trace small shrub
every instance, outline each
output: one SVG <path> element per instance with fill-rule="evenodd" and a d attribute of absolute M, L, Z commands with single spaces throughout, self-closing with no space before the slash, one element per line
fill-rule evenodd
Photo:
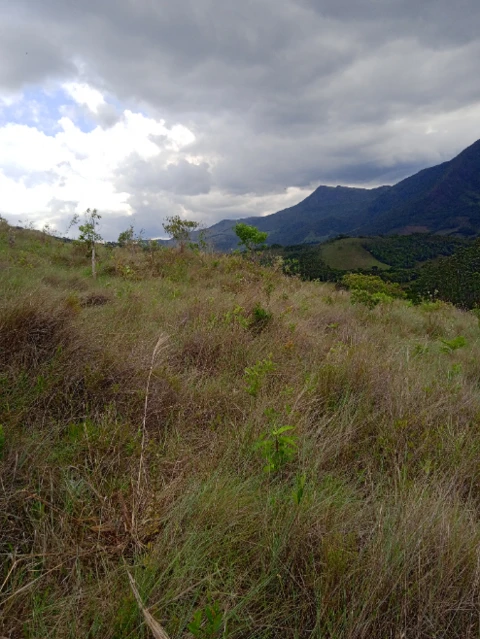
<path fill-rule="evenodd" d="M 268 473 L 273 472 L 277 472 L 287 463 L 291 461 L 295 456 L 297 449 L 296 437 L 291 435 L 284 434 L 294 431 L 294 427 L 289 425 L 273 429 L 267 434 L 263 434 L 255 444 L 256 450 L 259 450 L 266 463 L 264 471 Z M 303 488 L 301 498 L 303 496 Z M 299 494 L 297 489 L 297 496 Z"/>
<path fill-rule="evenodd" d="M 350 273 L 343 276 L 341 282 L 350 290 L 364 291 L 373 295 L 378 294 L 382 294 L 391 298 L 404 298 L 407 296 L 398 283 L 388 282 L 383 281 L 379 276 L 364 275 L 355 273 Z"/>
<path fill-rule="evenodd" d="M 267 359 L 257 361 L 252 367 L 245 368 L 245 374 L 247 385 L 246 391 L 253 397 L 257 397 L 264 379 L 268 373 L 275 371 L 277 365 L 271 360 L 271 353 Z"/>
<path fill-rule="evenodd" d="M 258 330 L 262 330 L 271 320 L 273 316 L 271 312 L 265 309 L 257 302 L 253 310 L 252 317 L 252 328 Z"/>
<path fill-rule="evenodd" d="M 370 309 L 375 308 L 378 304 L 382 303 L 387 304 L 393 302 L 394 298 L 390 296 L 383 293 L 371 293 L 365 290 L 355 289 L 351 291 L 351 303 L 356 304 L 360 303 L 366 305 Z"/>
<path fill-rule="evenodd" d="M 233 310 L 229 311 L 224 315 L 224 319 L 227 324 L 236 323 L 246 329 L 250 326 L 250 319 L 246 316 L 244 307 L 236 305 Z"/>

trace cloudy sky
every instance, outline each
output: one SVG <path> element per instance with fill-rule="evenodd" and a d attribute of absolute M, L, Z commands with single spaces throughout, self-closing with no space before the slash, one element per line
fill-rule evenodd
<path fill-rule="evenodd" d="M 13 223 L 53 224 L 62 234 L 73 214 L 95 206 L 102 215 L 103 237 L 114 239 L 132 223 L 149 236 L 161 236 L 164 216 L 177 214 L 209 225 L 221 219 L 271 213 L 300 201 L 320 184 L 373 186 L 395 182 L 427 166 L 447 160 L 480 137 L 480 5 L 474 0 L 266 0 L 0 0 L 0 214 Z"/>

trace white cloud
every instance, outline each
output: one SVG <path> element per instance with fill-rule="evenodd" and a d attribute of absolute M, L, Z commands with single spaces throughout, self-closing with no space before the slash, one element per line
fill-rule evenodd
<path fill-rule="evenodd" d="M 59 214 L 58 202 L 76 202 L 75 212 L 81 212 L 88 207 L 95 207 L 109 214 L 129 215 L 133 213 L 129 200 L 131 193 L 117 189 L 116 182 L 119 169 L 129 157 L 134 156 L 143 162 L 154 161 L 159 173 L 171 172 L 171 167 L 176 165 L 174 157 L 195 140 L 194 134 L 185 126 L 178 124 L 168 128 L 163 120 L 158 120 L 125 109 L 121 119 L 107 130 L 99 126 L 90 131 L 84 131 L 70 117 L 62 116 L 58 121 L 59 131 L 53 135 L 46 135 L 41 129 L 41 121 L 35 127 L 11 122 L 0 128 L 0 187 L 2 213 L 11 219 L 21 215 L 39 224 L 54 223 Z M 67 90 L 79 104 L 84 104 L 90 109 L 97 109 L 106 103 L 102 94 L 87 85 L 71 84 Z"/>
<path fill-rule="evenodd" d="M 67 216 L 74 207 L 96 206 L 105 210 L 102 221 L 111 236 L 131 213 L 147 231 L 160 235 L 162 217 L 176 212 L 211 224 L 223 218 L 266 214 L 295 203 L 320 184 L 372 185 L 395 182 L 427 166 L 449 159 L 480 136 L 480 84 L 476 67 L 480 49 L 480 15 L 477 0 L 401 0 L 257 0 L 246 4 L 232 0 L 115 0 L 115 12 L 107 0 L 84 0 L 82 6 L 63 0 L 17 0 L 0 7 L 0 115 L 10 118 L 12 129 L 0 128 L 1 214 L 21 210 L 32 216 Z M 47 104 L 17 101 L 11 96 L 31 87 L 49 92 L 51 103 L 61 90 L 68 96 L 53 120 Z"/>
<path fill-rule="evenodd" d="M 73 82 L 63 84 L 63 88 L 68 95 L 76 102 L 81 105 L 87 106 L 92 112 L 98 112 L 99 107 L 105 104 L 105 100 L 101 92 L 86 84 L 82 84 Z"/>

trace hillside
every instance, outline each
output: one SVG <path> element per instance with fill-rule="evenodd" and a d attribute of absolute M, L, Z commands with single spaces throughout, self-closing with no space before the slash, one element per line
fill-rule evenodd
<path fill-rule="evenodd" d="M 0 635 L 11 637 L 133 639 L 154 636 L 133 592 L 170 639 L 268 639 L 426 637 L 472 639 L 479 636 L 480 452 L 480 330 L 475 315 L 438 302 L 418 304 L 384 298 L 371 310 L 356 296 L 331 284 L 304 282 L 239 256 L 134 246 L 123 248 L 99 247 L 98 279 L 91 279 L 86 246 L 62 242 L 38 232 L 12 229 L 0 221 L 0 600 Z"/>
<path fill-rule="evenodd" d="M 294 245 L 303 243 L 322 242 L 342 233 L 354 236 L 426 232 L 453 234 L 469 237 L 480 233 L 480 141 L 477 141 L 452 160 L 423 170 L 391 187 L 385 186 L 373 189 L 321 186 L 303 201 L 294 206 L 268 216 L 246 218 L 245 222 L 269 233 L 268 244 Z M 235 221 L 224 220 L 208 229 L 207 235 L 218 250 L 228 251 L 238 245 L 232 229 Z"/>
<path fill-rule="evenodd" d="M 394 186 L 378 198 L 369 209 L 367 222 L 358 229 L 359 233 L 371 234 L 388 233 L 403 231 L 421 230 L 440 233 L 455 233 L 468 236 L 478 234 L 480 230 L 480 141 L 477 141 L 452 160 L 432 168 L 426 169 Z"/>
<path fill-rule="evenodd" d="M 320 186 L 309 196 L 297 205 L 267 216 L 245 218 L 243 222 L 256 226 L 259 230 L 268 232 L 268 243 L 286 245 L 320 242 L 349 230 L 355 219 L 355 224 L 359 224 L 365 212 L 375 199 L 389 188 L 368 189 Z M 236 221 L 224 220 L 207 229 L 207 237 L 218 250 L 227 251 L 237 247 L 238 240 L 233 230 Z"/>
<path fill-rule="evenodd" d="M 365 269 L 371 269 L 373 266 L 381 269 L 388 269 L 389 265 L 378 260 L 368 251 L 368 240 L 361 238 L 343 238 L 322 244 L 319 248 L 322 258 L 328 266 L 334 269 L 344 270 Z"/>

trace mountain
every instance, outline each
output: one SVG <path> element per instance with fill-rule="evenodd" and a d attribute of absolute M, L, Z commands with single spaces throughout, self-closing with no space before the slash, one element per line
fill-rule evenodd
<path fill-rule="evenodd" d="M 299 204 L 267 216 L 247 218 L 241 221 L 268 232 L 268 243 L 287 245 L 324 241 L 337 234 L 348 234 L 352 236 L 423 232 L 428 232 L 466 236 L 480 234 L 480 139 L 451 160 L 423 170 L 393 186 L 384 186 L 374 189 L 320 186 L 309 196 Z M 207 236 L 219 250 L 229 250 L 237 246 L 237 239 L 233 230 L 236 221 L 224 220 L 206 230 Z"/>
<path fill-rule="evenodd" d="M 367 215 L 368 219 L 355 231 L 359 234 L 381 234 L 426 231 L 437 233 L 456 233 L 460 235 L 475 235 L 480 233 L 480 139 L 448 162 L 423 170 L 392 187 L 378 198 L 369 208 Z"/>
<path fill-rule="evenodd" d="M 256 226 L 259 230 L 268 232 L 268 244 L 278 243 L 282 245 L 321 242 L 333 236 L 351 231 L 352 225 L 363 223 L 365 213 L 375 200 L 391 188 L 385 186 L 374 189 L 320 186 L 304 200 L 296 205 L 267 216 L 243 218 L 242 222 Z M 224 220 L 207 229 L 207 237 L 219 250 L 229 250 L 238 246 L 238 239 L 232 229 L 238 220 Z"/>

